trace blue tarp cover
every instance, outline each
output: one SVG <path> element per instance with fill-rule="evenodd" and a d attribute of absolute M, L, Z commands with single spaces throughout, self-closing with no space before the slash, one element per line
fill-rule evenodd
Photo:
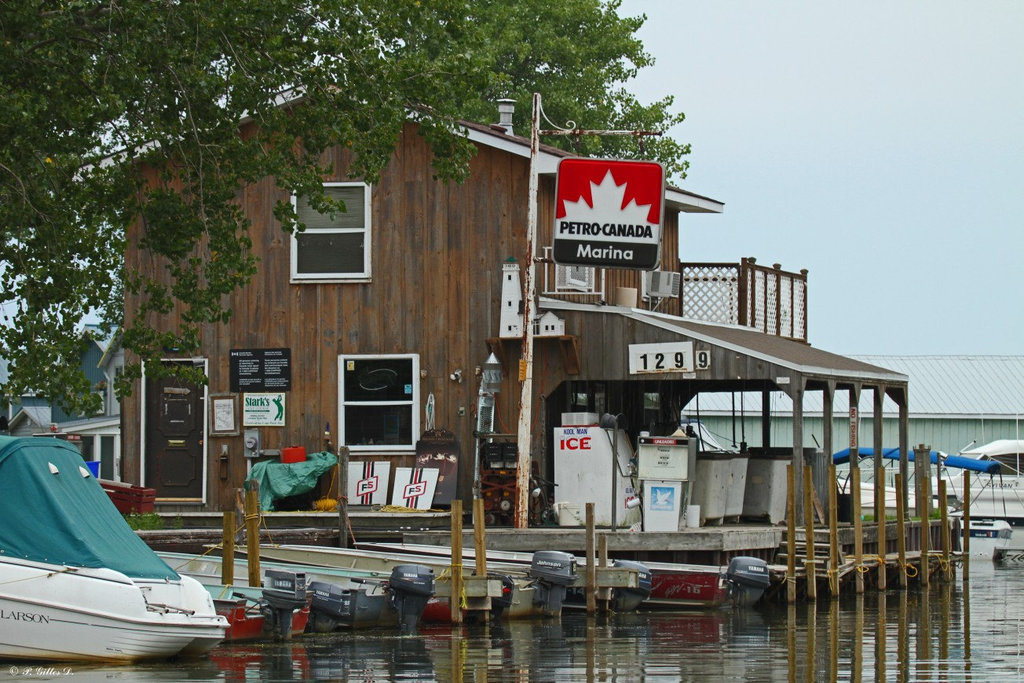
<path fill-rule="evenodd" d="M 991 460 L 982 460 L 961 456 L 941 454 L 943 466 L 953 467 L 990 474 L 997 474 L 1000 469 L 1000 462 Z M 850 458 L 850 449 L 846 448 L 833 455 L 833 463 L 840 464 L 848 462 Z M 887 459 L 896 460 L 900 458 L 899 448 L 882 449 L 882 456 Z M 861 459 L 874 456 L 874 448 L 858 448 L 858 454 Z M 931 463 L 936 465 L 939 461 L 940 452 L 931 449 L 930 453 Z M 915 458 L 914 450 L 908 453 L 908 461 L 913 462 Z"/>
<path fill-rule="evenodd" d="M 132 530 L 96 479 L 81 473 L 89 470 L 75 447 L 59 439 L 44 437 L 21 438 L 0 436 L 0 555 L 75 567 L 110 568 L 134 578 L 177 579 L 178 575 L 159 558 Z"/>
<path fill-rule="evenodd" d="M 304 493 L 313 489 L 321 476 L 337 463 L 337 457 L 327 451 L 318 453 L 309 453 L 305 461 L 290 463 L 283 463 L 275 461 L 264 461 L 254 464 L 247 478 L 259 481 L 259 495 L 261 510 L 272 511 L 274 500 Z"/>

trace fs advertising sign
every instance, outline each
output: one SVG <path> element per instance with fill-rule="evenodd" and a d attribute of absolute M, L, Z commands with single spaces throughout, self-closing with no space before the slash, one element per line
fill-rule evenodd
<path fill-rule="evenodd" d="M 553 256 L 558 264 L 653 270 L 659 266 L 664 204 L 664 168 L 657 162 L 567 158 L 560 161 L 557 172 Z"/>

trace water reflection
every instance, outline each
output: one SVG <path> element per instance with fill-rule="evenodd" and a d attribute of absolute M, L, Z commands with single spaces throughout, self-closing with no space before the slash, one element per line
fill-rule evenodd
<path fill-rule="evenodd" d="M 825 595 L 815 603 L 771 606 L 755 610 L 702 613 L 649 612 L 592 617 L 572 612 L 555 621 L 501 623 L 461 627 L 430 626 L 406 636 L 384 629 L 303 637 L 289 643 L 223 646 L 201 661 L 155 663 L 131 667 L 73 666 L 76 680 L 365 681 L 621 681 L 733 680 L 780 681 L 905 681 L 1018 679 L 1024 666 L 1021 636 L 1024 631 L 1024 568 L 1006 571 L 978 562 L 971 567 L 970 582 L 933 583 L 929 590 L 891 590 L 882 594 L 868 587 L 863 595 L 845 594 L 836 602 Z M 68 680 L 61 667 L 53 675 L 2 666 L 0 680 Z"/>

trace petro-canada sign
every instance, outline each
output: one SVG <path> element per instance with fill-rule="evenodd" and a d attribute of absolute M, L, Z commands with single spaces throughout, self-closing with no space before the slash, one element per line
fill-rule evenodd
<path fill-rule="evenodd" d="M 567 158 L 560 161 L 557 172 L 553 254 L 555 262 L 560 264 L 653 270 L 659 268 L 664 202 L 664 168 L 657 162 L 575 158 Z"/>

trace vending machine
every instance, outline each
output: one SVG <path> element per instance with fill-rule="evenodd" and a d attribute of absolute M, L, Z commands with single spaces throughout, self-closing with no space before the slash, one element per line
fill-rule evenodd
<path fill-rule="evenodd" d="M 560 525 L 575 526 L 583 522 L 586 503 L 594 503 L 595 526 L 612 526 L 614 517 L 615 526 L 627 526 L 626 501 L 635 495 L 630 473 L 630 462 L 634 454 L 626 433 L 620 429 L 604 429 L 596 425 L 562 426 L 554 429 L 554 488 L 555 509 L 569 511 L 568 515 L 559 514 Z"/>
<path fill-rule="evenodd" d="M 695 470 L 696 448 L 691 448 L 690 441 L 686 436 L 653 437 L 644 435 L 639 438 L 637 453 L 637 475 L 642 489 L 643 509 L 643 531 L 679 531 L 691 496 L 690 474 Z"/>

